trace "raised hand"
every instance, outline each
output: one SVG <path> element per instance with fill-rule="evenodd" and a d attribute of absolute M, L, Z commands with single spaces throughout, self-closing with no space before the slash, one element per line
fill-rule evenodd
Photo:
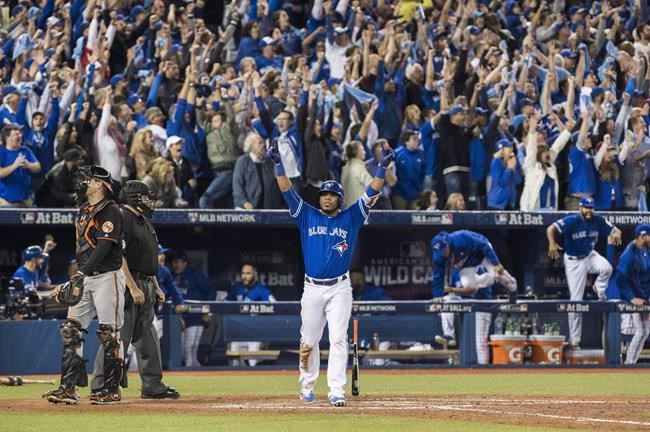
<path fill-rule="evenodd" d="M 382 151 L 382 158 L 380 162 L 380 165 L 384 168 L 388 168 L 391 162 L 395 161 L 395 154 L 391 147 L 386 143 L 383 148 Z"/>

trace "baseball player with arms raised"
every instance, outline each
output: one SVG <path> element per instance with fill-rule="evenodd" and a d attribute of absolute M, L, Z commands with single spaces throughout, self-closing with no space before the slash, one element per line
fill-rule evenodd
<path fill-rule="evenodd" d="M 291 216 L 295 221 L 300 233 L 306 275 L 301 303 L 300 380 L 300 399 L 309 404 L 314 402 L 314 386 L 319 374 L 320 360 L 319 345 L 326 322 L 328 326 L 330 344 L 327 376 L 329 389 L 328 398 L 332 406 L 346 406 L 345 389 L 348 352 L 347 347 L 347 333 L 353 298 L 349 275 L 350 262 L 359 231 L 368 217 L 370 207 L 374 204 L 383 186 L 386 169 L 394 157 L 393 151 L 385 144 L 382 159 L 373 179 L 362 196 L 349 207 L 342 209 L 344 191 L 339 183 L 330 180 L 323 183 L 319 193 L 320 210 L 310 206 L 297 194 L 285 172 L 278 150 L 272 146 L 268 151 L 268 156 L 273 160 L 278 184 L 288 205 Z"/>
<path fill-rule="evenodd" d="M 460 230 L 452 233 L 441 232 L 431 239 L 431 246 L 433 250 L 433 262 L 434 270 L 432 284 L 432 292 L 433 298 L 440 298 L 446 294 L 458 296 L 475 296 L 479 298 L 491 298 L 491 292 L 479 293 L 479 290 L 490 289 L 495 283 L 499 283 L 508 289 L 515 296 L 517 289 L 517 282 L 502 265 L 488 239 L 482 235 L 468 230 Z M 476 324 L 476 338 L 477 358 L 479 364 L 487 364 L 489 360 L 489 354 L 486 343 L 491 321 L 491 313 L 477 312 L 475 316 Z M 448 279 L 456 279 L 455 286 L 446 286 L 447 270 L 452 273 Z M 457 271 L 458 275 L 452 275 Z"/>
<path fill-rule="evenodd" d="M 620 258 L 616 273 L 616 284 L 619 289 L 622 298 L 638 306 L 644 305 L 650 301 L 650 224 L 641 224 L 635 228 L 635 239 L 629 243 Z M 640 354 L 650 333 L 650 313 L 633 313 L 632 318 L 634 325 L 634 335 L 628 347 L 625 364 L 635 364 L 638 360 Z"/>
<path fill-rule="evenodd" d="M 124 319 L 125 276 L 122 270 L 122 216 L 118 206 L 113 200 L 112 180 L 108 171 L 98 166 L 86 166 L 80 168 L 74 176 L 75 191 L 79 197 L 88 201 L 80 207 L 75 223 L 76 233 L 76 257 L 80 267 L 77 273 L 70 278 L 70 283 L 59 287 L 55 290 L 57 300 L 69 304 L 67 319 L 60 327 L 63 344 L 61 364 L 61 382 L 59 387 L 44 394 L 49 402 L 56 403 L 76 404 L 79 399 L 75 386 L 88 386 L 85 362 L 82 356 L 82 333 L 96 316 L 99 322 L 97 334 L 104 352 L 103 365 L 104 382 L 91 404 L 117 404 L 121 399 L 120 383 L 123 370 L 123 363 L 119 331 Z"/>
<path fill-rule="evenodd" d="M 606 291 L 612 271 L 612 267 L 606 259 L 594 250 L 600 235 L 607 236 L 610 244 L 621 245 L 621 231 L 599 215 L 594 215 L 594 200 L 590 197 L 582 197 L 579 203 L 579 213 L 567 216 L 551 224 L 547 229 L 547 237 L 549 245 L 548 254 L 551 259 L 559 259 L 560 251 L 564 250 L 564 260 L 565 272 L 571 301 L 583 301 L 586 280 L 588 274 L 598 274 L 594 288 L 600 300 L 606 300 Z M 582 317 L 580 313 L 568 313 L 570 337 L 569 342 L 573 347 L 579 347 L 581 339 Z M 562 234 L 564 248 L 560 247 L 556 241 L 556 233 Z"/>

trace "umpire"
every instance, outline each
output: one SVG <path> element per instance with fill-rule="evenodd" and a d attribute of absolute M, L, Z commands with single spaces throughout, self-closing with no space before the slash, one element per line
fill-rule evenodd
<path fill-rule="evenodd" d="M 168 387 L 162 382 L 162 366 L 158 336 L 154 326 L 155 309 L 157 301 L 164 301 L 165 297 L 156 280 L 158 265 L 158 240 L 151 219 L 156 196 L 145 183 L 135 180 L 127 182 L 120 192 L 122 216 L 125 263 L 123 267 L 129 289 L 125 295 L 124 314 L 125 320 L 120 332 L 125 352 L 131 343 L 135 347 L 138 367 L 142 383 L 141 397 L 147 399 L 177 399 L 181 396 L 174 388 Z M 101 388 L 104 382 L 101 347 L 96 356 L 91 386 L 93 394 Z M 122 384 L 126 387 L 126 373 Z"/>
<path fill-rule="evenodd" d="M 61 381 L 59 387 L 44 394 L 49 402 L 56 403 L 77 404 L 79 398 L 75 386 L 87 386 L 86 369 L 82 354 L 82 334 L 96 316 L 99 322 L 97 334 L 103 348 L 103 374 L 106 378 L 92 401 L 93 404 L 117 404 L 121 399 L 120 383 L 123 371 L 123 363 L 118 329 L 122 326 L 123 320 L 125 276 L 121 269 L 122 263 L 122 219 L 119 208 L 112 199 L 113 187 L 111 176 L 105 169 L 97 166 L 85 166 L 76 171 L 74 182 L 75 192 L 81 201 L 87 201 L 80 208 L 75 222 L 76 236 L 76 258 L 79 264 L 79 271 L 70 278 L 70 282 L 55 289 L 56 300 L 69 306 L 67 319 L 60 327 L 63 344 L 63 352 L 61 362 Z"/>

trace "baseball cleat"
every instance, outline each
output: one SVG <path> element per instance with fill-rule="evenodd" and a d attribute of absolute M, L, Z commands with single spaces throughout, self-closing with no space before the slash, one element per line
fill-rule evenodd
<path fill-rule="evenodd" d="M 179 399 L 181 394 L 172 387 L 167 387 L 163 392 L 153 395 L 151 395 L 141 394 L 141 398 L 144 399 Z"/>
<path fill-rule="evenodd" d="M 91 405 L 111 405 L 118 404 L 121 400 L 121 394 L 119 389 L 114 391 L 105 390 L 103 389 L 96 393 L 95 398 L 91 400 Z"/>
<path fill-rule="evenodd" d="M 68 405 L 72 405 L 77 404 L 80 398 L 75 392 L 70 392 L 62 387 L 58 388 L 47 392 L 42 395 L 42 396 L 47 398 L 48 401 L 55 404 L 64 403 Z"/>
<path fill-rule="evenodd" d="M 329 400 L 331 405 L 337 407 L 343 407 L 347 406 L 347 402 L 344 396 L 333 396 L 329 398 Z"/>
<path fill-rule="evenodd" d="M 312 391 L 310 391 L 306 394 L 300 392 L 300 400 L 302 400 L 304 404 L 310 404 L 314 403 L 315 399 L 314 392 Z"/>
<path fill-rule="evenodd" d="M 455 347 L 457 343 L 456 344 L 456 340 L 453 337 L 444 335 L 445 336 L 437 335 L 434 338 L 435 342 L 441 345 L 445 345 L 451 347 Z"/>

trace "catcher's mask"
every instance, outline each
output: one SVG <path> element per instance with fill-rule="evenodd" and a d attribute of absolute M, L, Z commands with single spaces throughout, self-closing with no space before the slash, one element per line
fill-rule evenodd
<path fill-rule="evenodd" d="M 155 207 L 155 201 L 157 197 L 155 193 L 149 189 L 148 185 L 141 181 L 136 180 L 132 180 L 126 182 L 126 183 L 120 192 L 120 202 L 127 204 L 138 210 L 147 217 L 151 217 Z"/>
<path fill-rule="evenodd" d="M 88 187 L 88 181 L 94 179 L 100 181 L 111 194 L 113 193 L 112 179 L 110 173 L 105 169 L 99 166 L 88 165 L 78 168 L 75 172 L 73 178 L 73 184 L 74 190 L 78 197 L 84 197 Z"/>

